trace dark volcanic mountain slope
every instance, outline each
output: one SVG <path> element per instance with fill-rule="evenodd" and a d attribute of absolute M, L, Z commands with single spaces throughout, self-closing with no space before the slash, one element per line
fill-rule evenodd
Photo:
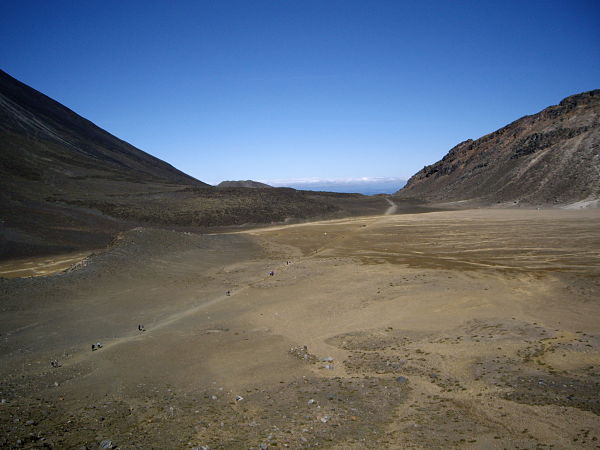
<path fill-rule="evenodd" d="M 600 198 L 600 89 L 568 97 L 555 106 L 551 106 L 534 115 L 524 117 L 494 132 L 474 141 L 468 140 L 457 145 L 441 160 L 423 169 L 409 179 L 406 186 L 395 194 L 401 197 L 412 197 L 426 200 L 443 201 L 475 200 L 487 203 L 518 202 L 529 204 L 569 203 Z"/>
<path fill-rule="evenodd" d="M 113 136 L 59 103 L 0 71 L 0 143 L 2 151 L 0 155 L 0 170 L 3 177 L 13 177 L 53 184 L 61 183 L 63 179 L 101 178 L 111 180 L 125 180 L 135 182 L 151 182 L 185 184 L 197 186 L 208 186 L 154 157 Z"/>
<path fill-rule="evenodd" d="M 250 180 L 241 180 L 239 181 L 223 181 L 216 186 L 219 188 L 233 188 L 237 187 L 254 188 L 271 188 L 271 186 L 267 184 Z"/>
<path fill-rule="evenodd" d="M 198 227 L 236 225 L 308 218 L 380 213 L 387 207 L 385 201 L 359 196 L 301 192 L 292 189 L 252 188 L 215 188 L 191 177 L 160 160 L 113 136 L 62 105 L 0 71 L 0 259 L 102 247 L 111 241 L 116 233 L 138 225 Z"/>
<path fill-rule="evenodd" d="M 113 196 L 127 194 L 140 195 L 168 190 L 208 186 L 154 157 L 113 136 L 59 103 L 0 71 L 0 257 L 52 252 L 100 246 L 110 241 L 115 232 L 128 227 L 123 222 L 86 206 L 110 202 Z"/>

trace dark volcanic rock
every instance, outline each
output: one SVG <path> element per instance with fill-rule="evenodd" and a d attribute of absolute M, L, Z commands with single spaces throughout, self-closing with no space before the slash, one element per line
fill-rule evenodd
<path fill-rule="evenodd" d="M 0 255 L 4 258 L 13 256 L 61 252 L 83 248 L 96 248 L 107 244 L 115 233 L 132 226 L 93 207 L 98 203 L 111 203 L 115 196 L 125 194 L 140 195 L 176 189 L 210 187 L 162 161 L 113 136 L 59 103 L 0 71 L 0 211 Z"/>
<path fill-rule="evenodd" d="M 524 117 L 494 132 L 475 140 L 467 140 L 452 148 L 442 160 L 426 167 L 410 178 L 405 187 L 395 194 L 400 197 L 439 201 L 477 200 L 485 203 L 522 202 L 528 204 L 561 204 L 600 199 L 600 89 L 567 97 L 558 105 L 549 107 L 534 115 Z"/>
<path fill-rule="evenodd" d="M 158 159 L 117 138 L 59 103 L 13 78 L 0 70 L 0 142 L 2 149 L 0 156 L 0 171 L 4 177 L 16 177 L 25 180 L 41 181 L 48 185 L 57 185 L 64 181 L 85 178 L 94 178 L 143 183 L 151 182 L 208 186 Z"/>

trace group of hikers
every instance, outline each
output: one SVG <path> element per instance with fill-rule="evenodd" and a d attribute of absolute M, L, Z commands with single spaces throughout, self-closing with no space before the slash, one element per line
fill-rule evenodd
<path fill-rule="evenodd" d="M 104 346 L 99 342 L 95 344 L 92 344 L 92 351 L 95 351 L 100 349 Z M 54 367 L 60 367 L 61 364 L 56 360 L 52 360 L 51 362 L 51 366 Z M 146 330 L 143 324 L 138 324 L 138 331 L 143 332 L 147 331 Z M 268 274 L 269 276 L 273 276 L 275 275 L 275 271 L 271 270 Z M 227 290 L 225 294 L 227 295 L 225 296 L 231 296 L 231 291 Z M 291 264 L 291 261 L 286 261 L 286 265 L 287 265 Z"/>
<path fill-rule="evenodd" d="M 270 276 L 274 276 L 275 275 L 275 271 L 272 270 L 268 272 L 269 277 Z M 231 296 L 231 291 L 229 290 L 228 289 L 225 293 L 226 296 Z M 290 265 L 291 263 L 291 261 L 286 261 L 286 265 Z"/>

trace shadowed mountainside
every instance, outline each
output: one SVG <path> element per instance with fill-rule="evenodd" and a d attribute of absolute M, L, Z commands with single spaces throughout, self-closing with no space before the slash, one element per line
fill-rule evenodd
<path fill-rule="evenodd" d="M 0 258 L 46 254 L 101 247 L 108 244 L 117 233 L 141 224 L 196 227 L 237 225 L 309 218 L 381 213 L 387 205 L 383 199 L 370 199 L 363 196 L 321 193 L 306 193 L 292 189 L 216 188 L 193 178 L 158 159 L 113 136 L 59 103 L 0 71 Z"/>
<path fill-rule="evenodd" d="M 151 182 L 208 186 L 154 157 L 113 136 L 54 100 L 20 82 L 0 70 L 0 130 L 2 134 L 2 147 L 0 171 L 5 176 L 16 176 L 25 181 L 40 181 L 49 186 L 55 186 L 71 180 L 78 180 L 77 188 L 81 188 L 81 180 L 106 179 L 112 181 Z"/>
<path fill-rule="evenodd" d="M 530 204 L 566 204 L 578 202 L 585 204 L 595 204 L 600 197 L 600 89 L 566 97 L 559 105 L 551 106 L 536 114 L 523 117 L 500 129 L 476 140 L 467 140 L 452 148 L 442 160 L 425 167 L 409 179 L 406 186 L 395 194 L 399 197 L 420 199 L 432 201 L 452 201 L 471 200 L 489 204 L 506 202 Z"/>

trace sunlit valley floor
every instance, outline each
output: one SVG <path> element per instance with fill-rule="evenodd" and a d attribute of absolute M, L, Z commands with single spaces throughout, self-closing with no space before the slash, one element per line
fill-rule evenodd
<path fill-rule="evenodd" d="M 107 250 L 94 254 L 69 271 L 58 275 L 0 280 L 0 372 L 0 447 L 96 448 L 103 440 L 121 448 L 310 448 L 562 448 L 600 448 L 600 211 L 484 209 L 356 218 L 267 228 L 227 234 L 194 234 L 139 228 L 122 234 Z"/>

